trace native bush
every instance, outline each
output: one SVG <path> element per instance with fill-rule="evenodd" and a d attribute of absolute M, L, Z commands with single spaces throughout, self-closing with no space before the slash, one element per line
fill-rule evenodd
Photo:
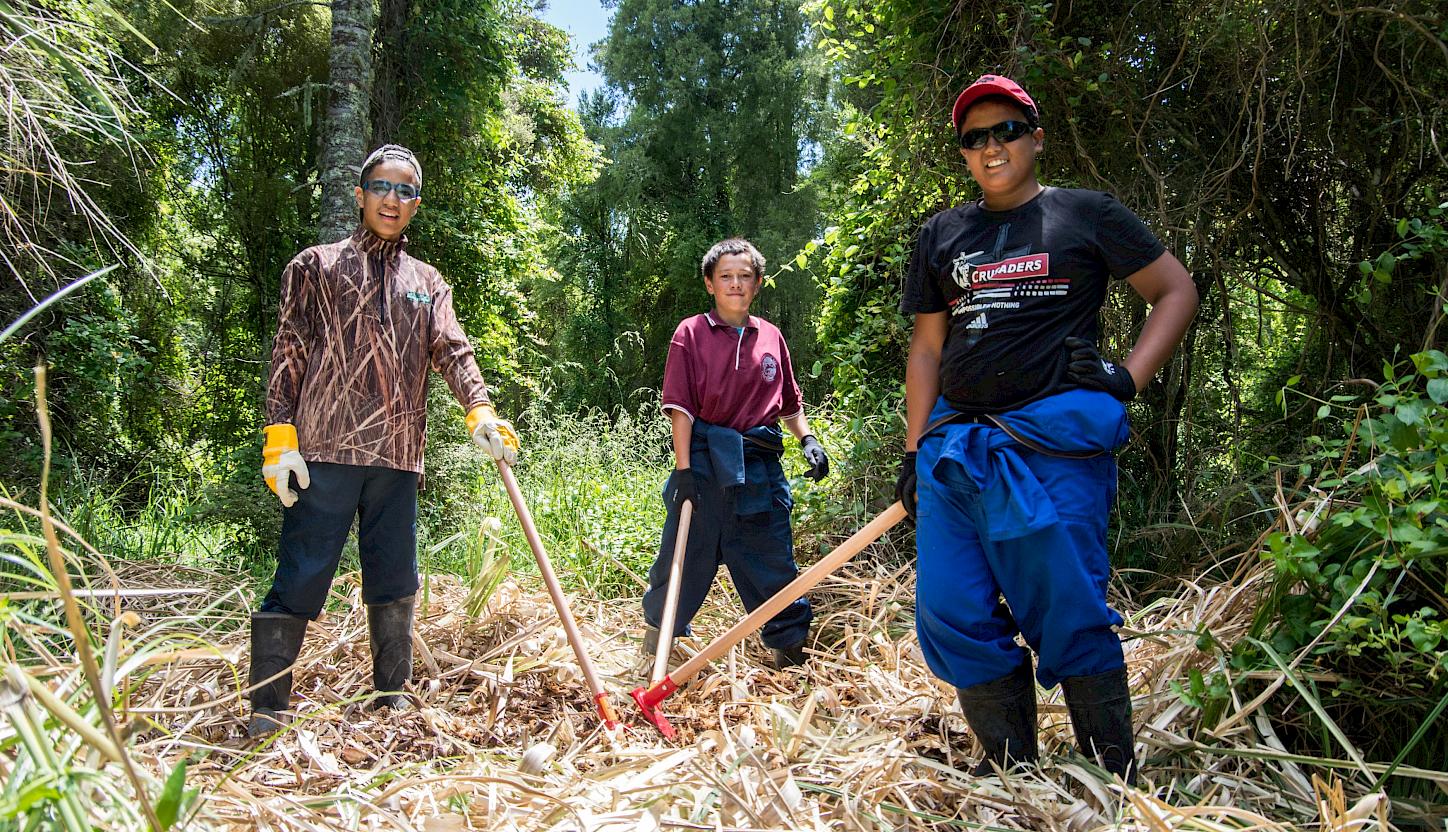
<path fill-rule="evenodd" d="M 1230 649 L 1230 674 L 1241 680 L 1251 670 L 1286 675 L 1295 694 L 1279 717 L 1289 747 L 1329 756 L 1360 754 L 1366 760 L 1437 768 L 1448 751 L 1448 736 L 1433 728 L 1448 701 L 1448 482 L 1448 355 L 1435 349 L 1384 367 L 1384 380 L 1365 400 L 1343 393 L 1320 402 L 1316 413 L 1325 430 L 1306 438 L 1311 451 L 1296 466 L 1305 498 L 1284 528 L 1267 534 L 1259 556 L 1271 563 L 1271 582 L 1248 636 Z M 1208 679 L 1196 674 L 1177 690 L 1190 702 L 1206 707 L 1209 723 L 1226 702 L 1230 686 L 1225 672 Z"/>

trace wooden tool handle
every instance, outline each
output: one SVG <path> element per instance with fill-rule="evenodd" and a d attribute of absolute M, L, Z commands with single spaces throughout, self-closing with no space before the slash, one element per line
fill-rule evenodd
<path fill-rule="evenodd" d="M 699 673 L 708 663 L 721 656 L 751 633 L 760 628 L 778 613 L 876 540 L 907 515 L 902 503 L 897 501 L 827 555 L 723 634 L 710 643 L 699 653 L 667 676 L 677 685 L 682 685 Z"/>
<path fill-rule="evenodd" d="M 689 529 L 693 511 L 693 502 L 686 500 L 681 509 L 662 618 L 659 628 L 657 650 L 650 679 L 651 684 L 659 681 L 666 675 L 676 622 L 678 601 L 681 589 L 683 565 Z"/>
<path fill-rule="evenodd" d="M 592 661 L 587 652 L 570 609 L 524 500 L 511 468 L 503 461 L 497 460 L 498 468 L 508 494 L 534 556 L 555 608 L 590 689 L 596 699 L 605 694 Z"/>

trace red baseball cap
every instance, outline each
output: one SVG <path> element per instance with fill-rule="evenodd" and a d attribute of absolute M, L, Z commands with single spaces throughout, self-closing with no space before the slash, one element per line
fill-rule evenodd
<path fill-rule="evenodd" d="M 1001 95 L 1016 101 L 1026 108 L 1028 114 L 1033 120 L 1039 116 L 1035 102 L 1020 85 L 1005 76 L 986 74 L 979 78 L 960 93 L 953 106 L 952 118 L 953 126 L 958 131 L 964 113 L 969 106 L 982 97 L 992 95 Z"/>

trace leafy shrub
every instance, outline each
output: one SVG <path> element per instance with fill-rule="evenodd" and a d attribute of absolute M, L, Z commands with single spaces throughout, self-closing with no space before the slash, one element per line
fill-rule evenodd
<path fill-rule="evenodd" d="M 1230 665 L 1237 671 L 1283 671 L 1285 657 L 1301 657 L 1301 697 L 1290 707 L 1284 727 L 1290 747 L 1330 755 L 1344 752 L 1344 738 L 1368 759 L 1437 768 L 1448 751 L 1448 734 L 1430 728 L 1448 702 L 1448 488 L 1448 356 L 1435 350 L 1412 356 L 1411 366 L 1385 366 L 1385 380 L 1364 403 L 1346 394 L 1321 403 L 1317 416 L 1336 428 L 1307 439 L 1313 450 L 1297 471 L 1304 478 L 1314 477 L 1309 497 L 1286 530 L 1269 533 L 1260 555 L 1273 566 L 1272 586 L 1257 613 L 1250 636 L 1234 647 Z M 1229 693 L 1224 677 L 1207 680 L 1195 675 L 1181 691 L 1189 700 L 1209 707 Z"/>

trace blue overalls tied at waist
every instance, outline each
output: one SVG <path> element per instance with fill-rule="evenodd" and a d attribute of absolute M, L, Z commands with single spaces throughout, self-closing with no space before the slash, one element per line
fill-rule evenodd
<path fill-rule="evenodd" d="M 792 553 L 791 494 L 781 466 L 782 432 L 771 424 L 742 432 L 698 420 L 693 423 L 690 464 L 699 487 L 699 497 L 689 528 L 677 613 L 676 636 L 690 632 L 689 625 L 706 598 L 720 564 L 728 567 L 734 585 L 746 609 L 752 611 L 799 575 Z M 646 621 L 655 627 L 661 622 L 670 565 L 679 524 L 680 510 L 669 504 L 656 561 L 650 570 L 650 588 L 642 600 Z M 802 597 L 785 608 L 761 629 L 761 637 L 768 648 L 787 648 L 804 642 L 812 616 L 808 601 Z"/>
<path fill-rule="evenodd" d="M 1115 630 L 1122 618 L 1105 602 L 1110 569 L 1106 540 L 1108 518 L 1115 491 L 1116 467 L 1112 452 L 1130 435 L 1123 405 L 1106 393 L 1078 389 L 1044 398 L 1007 413 L 973 417 L 956 414 L 942 399 L 933 411 L 917 456 L 917 632 L 926 662 L 935 674 L 961 689 L 1006 676 L 1030 658 L 1015 640 L 1020 634 L 1037 656 L 1037 678 L 1047 687 L 1066 677 L 1091 675 L 1121 666 L 1124 657 Z"/>
<path fill-rule="evenodd" d="M 1078 389 L 1041 399 L 996 417 L 1008 430 L 983 421 L 948 422 L 954 429 L 945 432 L 944 443 L 932 455 L 931 469 L 939 479 L 945 474 L 940 468 L 953 463 L 963 468 L 980 492 L 985 528 L 981 530 L 986 539 L 997 541 L 1023 537 L 1059 522 L 1056 504 L 1021 457 L 1022 440 L 1039 450 L 1077 456 L 1109 452 L 1122 445 L 1130 434 L 1123 406 L 1108 394 Z M 929 425 L 944 423 L 956 413 L 942 397 L 930 415 Z"/>
<path fill-rule="evenodd" d="M 704 473 L 721 489 L 733 489 L 735 514 L 744 515 L 770 510 L 776 487 L 784 481 L 777 462 L 783 450 L 783 433 L 778 427 L 771 425 L 757 426 L 741 433 L 728 427 L 696 420 L 693 425 L 691 445 L 691 464 Z M 707 467 L 697 457 L 707 453 Z"/>

